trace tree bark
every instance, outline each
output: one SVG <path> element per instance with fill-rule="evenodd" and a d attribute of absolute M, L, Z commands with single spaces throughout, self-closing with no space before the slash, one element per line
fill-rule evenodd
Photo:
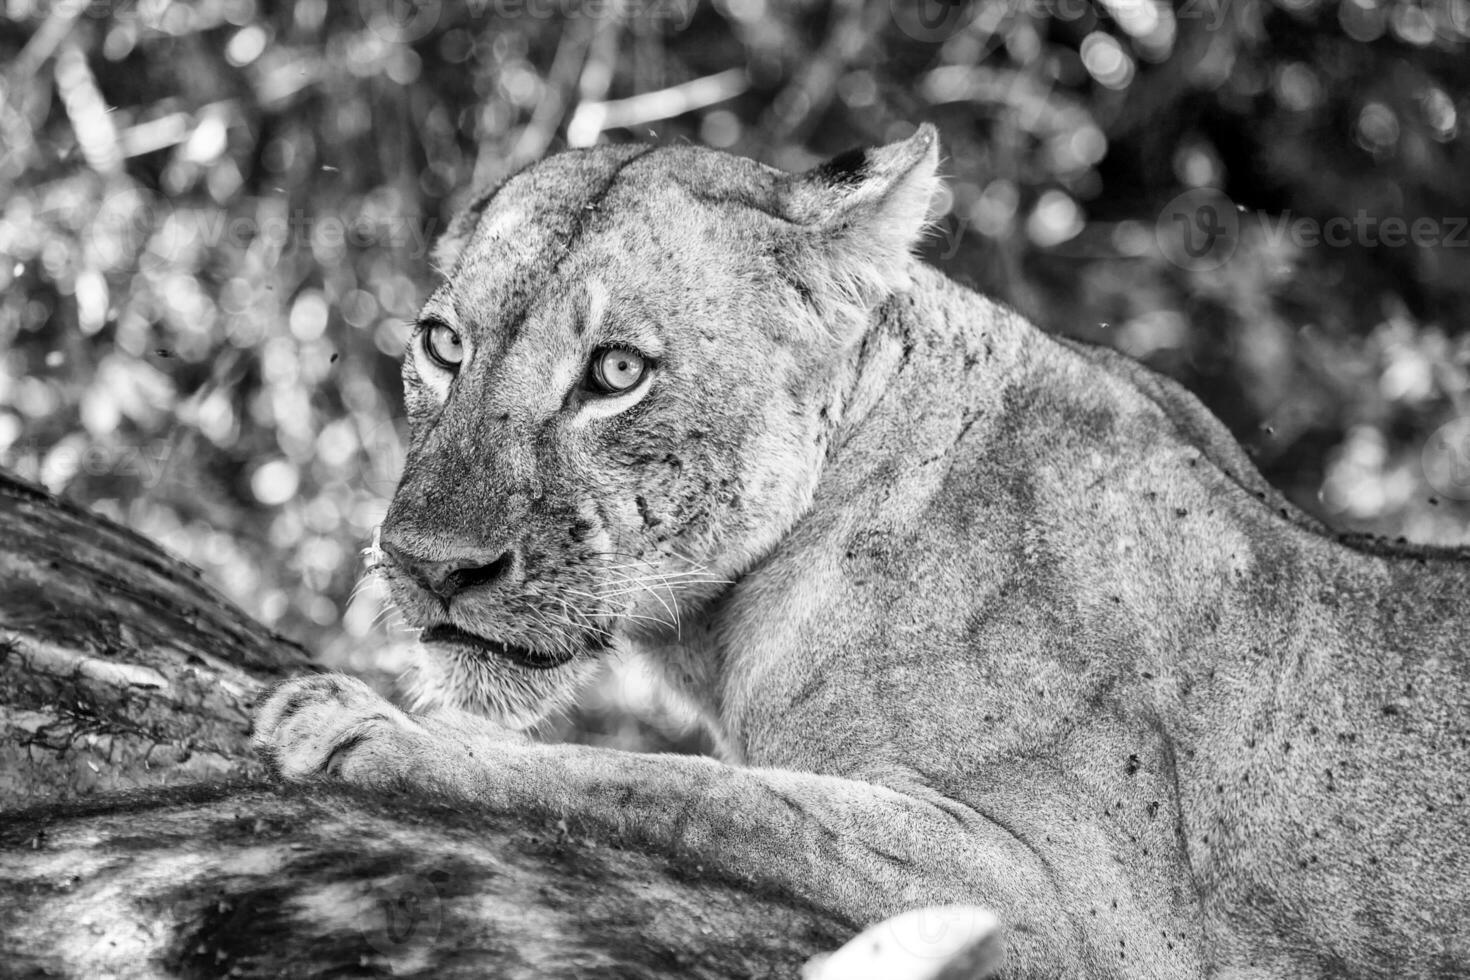
<path fill-rule="evenodd" d="M 714 879 L 695 867 L 514 813 L 491 813 L 429 801 L 322 786 L 299 789 L 271 786 L 247 747 L 251 705 L 264 684 L 309 667 L 304 651 L 255 623 L 200 580 L 199 574 L 134 533 L 0 473 L 0 919 L 0 974 L 27 976 L 216 976 L 415 975 L 429 977 L 793 977 L 809 955 L 839 946 L 852 925 L 742 881 Z"/>
<path fill-rule="evenodd" d="M 250 706 L 262 685 L 309 668 L 303 650 L 255 623 L 201 580 L 200 573 L 136 534 L 0 472 L 0 807 L 84 795 L 104 790 L 166 785 L 212 777 L 262 776 L 263 771 L 248 750 Z"/>

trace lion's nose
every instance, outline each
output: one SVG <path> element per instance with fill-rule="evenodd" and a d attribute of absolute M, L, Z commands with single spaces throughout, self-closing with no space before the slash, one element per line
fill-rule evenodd
<path fill-rule="evenodd" d="M 505 578 L 513 567 L 515 558 L 514 552 L 509 550 L 497 556 L 483 555 L 467 555 L 444 560 L 432 560 L 415 555 L 398 545 L 384 541 L 382 547 L 396 565 L 408 574 L 425 589 L 447 604 L 457 594 L 481 585 L 491 585 Z"/>

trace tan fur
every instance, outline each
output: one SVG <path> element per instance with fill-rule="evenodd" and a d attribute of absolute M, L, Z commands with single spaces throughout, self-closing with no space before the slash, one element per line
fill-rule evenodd
<path fill-rule="evenodd" d="M 908 257 L 932 183 L 938 142 L 927 126 L 910 140 L 800 176 L 697 148 L 608 148 L 554 157 L 510 180 L 440 250 L 449 277 L 425 309 L 461 332 L 469 352 L 457 378 L 426 385 L 421 351 L 405 364 L 415 443 L 382 535 L 401 550 L 443 558 L 515 554 L 513 575 L 439 605 L 389 562 L 390 581 L 408 619 L 424 626 L 443 621 L 536 651 L 570 650 L 569 663 L 540 671 L 471 648 L 426 648 L 432 683 L 423 700 L 523 724 L 564 698 L 607 639 L 643 650 L 720 731 L 734 763 L 534 744 L 458 714 L 409 717 L 341 678 L 294 681 L 264 705 L 256 737 L 286 775 L 414 784 L 618 830 L 715 872 L 762 879 L 864 924 L 921 904 L 972 903 L 995 909 L 1004 928 L 1008 977 L 1440 977 L 1470 969 L 1470 815 L 1465 802 L 1470 731 L 1470 566 L 1449 554 L 1348 548 L 1270 491 L 1220 425 L 1183 390 L 1119 356 L 1058 341 Z M 570 392 L 598 343 L 634 342 L 659 349 L 653 383 L 630 407 L 589 407 Z M 599 303 L 598 325 L 580 337 L 575 326 Z"/>

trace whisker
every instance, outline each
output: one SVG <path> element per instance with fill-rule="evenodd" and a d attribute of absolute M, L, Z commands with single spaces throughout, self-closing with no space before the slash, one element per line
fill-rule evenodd
<path fill-rule="evenodd" d="M 674 628 L 674 623 L 656 616 L 625 611 L 618 614 L 621 618 L 631 621 L 650 623 L 661 627 L 670 628 Z"/>
<path fill-rule="evenodd" d="M 603 595 L 611 595 L 618 594 L 620 590 L 626 590 L 635 591 L 642 588 L 656 587 L 669 588 L 677 586 L 723 585 L 730 583 L 713 580 L 696 580 L 670 581 L 659 579 L 635 580 L 622 579 L 609 582 L 605 588 Z"/>
<path fill-rule="evenodd" d="M 611 633 L 593 623 L 590 617 L 570 605 L 558 595 L 557 600 L 564 611 L 562 621 L 569 627 L 576 629 L 585 629 L 599 634 L 610 639 L 614 638 Z M 580 617 L 583 621 L 579 624 L 575 617 Z"/>
<path fill-rule="evenodd" d="M 697 572 L 670 572 L 642 575 L 622 576 L 623 581 L 652 581 L 687 582 L 721 584 L 732 584 L 733 580 Z"/>
<path fill-rule="evenodd" d="M 652 568 L 655 563 L 646 557 L 613 551 L 599 553 L 596 557 L 603 558 L 621 558 L 629 560 L 623 567 L 641 566 Z M 709 566 L 677 551 L 667 552 L 667 557 L 672 558 L 702 572 L 712 572 Z"/>

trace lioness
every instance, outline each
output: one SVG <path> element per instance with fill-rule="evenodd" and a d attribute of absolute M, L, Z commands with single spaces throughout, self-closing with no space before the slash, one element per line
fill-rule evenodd
<path fill-rule="evenodd" d="M 420 787 L 617 832 L 710 869 L 776 885 L 860 924 L 925 903 L 972 903 L 995 909 L 1006 930 L 1006 972 L 1013 977 L 1438 977 L 1470 973 L 1470 659 L 1470 565 L 1446 553 L 1347 546 L 1272 491 L 1220 424 L 1180 387 L 1115 354 L 1056 339 L 911 258 L 936 181 L 938 135 L 926 125 L 911 138 L 793 175 L 699 147 L 610 146 L 552 156 L 478 199 L 450 228 L 438 259 L 447 275 L 422 312 L 402 370 L 413 437 L 406 469 L 381 530 L 381 567 L 406 618 L 424 632 L 419 714 L 404 714 L 355 681 L 330 674 L 288 682 L 259 711 L 257 741 L 285 776 Z M 717 729 L 728 761 L 533 744 L 516 732 L 565 701 L 600 656 L 637 647 Z"/>

